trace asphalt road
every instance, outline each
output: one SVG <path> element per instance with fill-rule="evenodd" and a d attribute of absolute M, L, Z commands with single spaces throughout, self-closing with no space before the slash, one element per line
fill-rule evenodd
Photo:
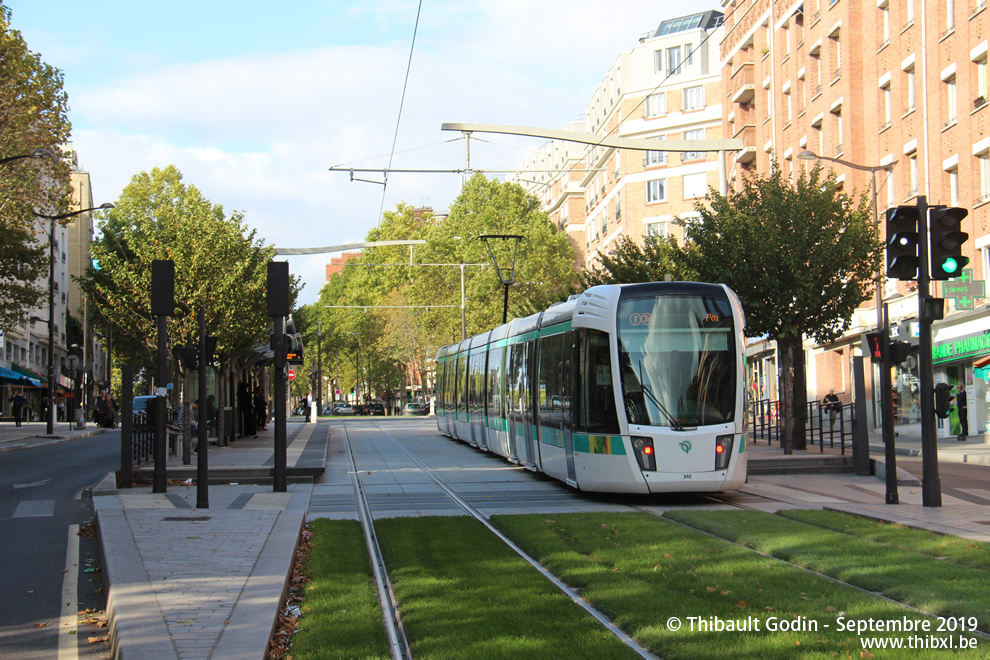
<path fill-rule="evenodd" d="M 951 496 L 967 502 L 984 505 L 990 505 L 990 466 L 940 461 L 938 467 L 941 492 L 943 496 Z M 897 467 L 907 471 L 920 480 L 923 475 L 923 464 L 920 458 L 897 456 Z"/>
<path fill-rule="evenodd" d="M 82 625 L 74 635 L 76 613 L 87 608 L 103 610 L 105 602 L 99 570 L 97 542 L 75 532 L 93 519 L 93 509 L 90 499 L 82 492 L 119 464 L 119 430 L 91 437 L 2 454 L 0 460 L 0 570 L 3 576 L 0 592 L 0 657 L 27 660 L 78 657 L 80 647 L 87 656 L 93 655 L 88 639 L 91 635 L 102 636 L 105 632 Z"/>

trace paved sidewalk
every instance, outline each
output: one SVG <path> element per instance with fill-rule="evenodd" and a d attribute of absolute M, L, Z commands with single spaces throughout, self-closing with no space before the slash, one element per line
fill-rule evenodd
<path fill-rule="evenodd" d="M 41 420 L 32 422 L 23 422 L 19 428 L 12 422 L 0 422 L 0 453 L 25 449 L 37 446 L 64 442 L 83 437 L 88 437 L 106 432 L 106 429 L 101 429 L 91 422 L 87 423 L 84 429 L 76 429 L 74 424 L 66 422 L 58 422 L 53 425 L 53 434 L 47 435 L 47 423 Z"/>
<path fill-rule="evenodd" d="M 264 659 L 278 616 L 313 487 L 311 483 L 290 483 L 285 493 L 274 493 L 271 485 L 209 485 L 207 508 L 197 508 L 198 487 L 169 485 L 165 493 L 152 493 L 150 485 L 118 490 L 111 475 L 93 488 L 108 596 L 107 606 L 114 657 L 128 659 Z M 209 447 L 208 456 L 211 471 L 256 470 L 272 463 L 274 439 L 271 429 L 255 438 L 237 440 L 227 447 Z M 288 468 L 321 452 L 325 462 L 329 424 L 288 423 Z M 170 456 L 169 471 L 182 469 L 181 461 Z"/>

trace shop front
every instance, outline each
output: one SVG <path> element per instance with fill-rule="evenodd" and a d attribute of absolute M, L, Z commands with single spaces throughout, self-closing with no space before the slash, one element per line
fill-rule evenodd
<path fill-rule="evenodd" d="M 985 316 L 941 330 L 933 338 L 932 356 L 936 383 L 947 382 L 955 393 L 958 383 L 964 384 L 968 406 L 968 422 L 970 435 L 987 433 L 990 429 L 990 388 L 987 383 L 990 378 L 990 317 Z M 961 429 L 957 413 L 953 409 L 949 423 L 939 435 L 960 435 Z"/>

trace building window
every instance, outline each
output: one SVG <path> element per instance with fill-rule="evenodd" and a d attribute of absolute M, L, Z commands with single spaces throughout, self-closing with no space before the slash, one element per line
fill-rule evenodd
<path fill-rule="evenodd" d="M 688 199 L 704 197 L 707 193 L 707 173 L 701 172 L 702 173 L 689 174 L 683 176 L 683 198 Z"/>
<path fill-rule="evenodd" d="M 976 67 L 977 95 L 976 100 L 983 99 L 982 103 L 974 103 L 975 108 L 981 105 L 985 105 L 988 99 L 988 77 L 987 52 L 985 49 L 982 54 L 981 58 L 974 60 Z"/>
<path fill-rule="evenodd" d="M 681 73 L 681 64 L 682 52 L 680 47 L 666 48 L 668 75 L 676 75 Z"/>
<path fill-rule="evenodd" d="M 954 124 L 957 120 L 957 96 L 956 79 L 954 75 L 944 81 L 945 85 L 946 103 L 947 116 L 946 125 Z"/>
<path fill-rule="evenodd" d="M 908 166 L 910 182 L 910 189 L 907 197 L 910 198 L 916 197 L 918 193 L 918 169 L 917 152 L 914 152 L 908 155 Z"/>
<path fill-rule="evenodd" d="M 889 4 L 885 1 L 883 5 L 879 7 L 881 14 L 880 18 L 881 32 L 881 46 L 888 44 L 890 39 L 890 25 Z"/>
<path fill-rule="evenodd" d="M 693 64 L 693 48 L 692 44 L 688 43 L 683 46 L 683 58 L 685 66 L 689 66 Z"/>
<path fill-rule="evenodd" d="M 883 128 L 886 128 L 890 126 L 892 118 L 891 103 L 891 89 L 889 81 L 881 90 L 883 114 Z"/>
<path fill-rule="evenodd" d="M 645 152 L 644 163 L 645 167 L 661 165 L 666 164 L 667 160 L 666 153 L 665 151 L 651 151 L 653 150 Z M 655 138 L 660 141 L 666 138 Z"/>
<path fill-rule="evenodd" d="M 947 171 L 949 185 L 950 205 L 954 207 L 959 205 L 959 184 L 958 169 L 954 169 Z"/>
<path fill-rule="evenodd" d="M 666 93 L 649 94 L 645 101 L 645 117 L 656 117 L 666 114 Z"/>
<path fill-rule="evenodd" d="M 661 73 L 663 70 L 663 50 L 656 50 L 654 54 L 654 64 L 656 73 Z"/>
<path fill-rule="evenodd" d="M 907 107 L 905 111 L 905 114 L 912 112 L 916 109 L 916 83 L 914 65 L 912 64 L 909 68 L 905 70 L 906 77 L 907 99 Z"/>
<path fill-rule="evenodd" d="M 977 167 L 980 179 L 980 194 L 977 202 L 980 203 L 990 201 L 990 152 L 984 152 L 977 156 Z"/>
<path fill-rule="evenodd" d="M 954 10 L 954 0 L 945 0 L 946 33 L 953 31 L 955 29 Z"/>
<path fill-rule="evenodd" d="M 914 21 L 914 0 L 905 0 L 906 4 L 906 20 L 905 27 L 910 26 Z"/>
<path fill-rule="evenodd" d="M 683 109 L 687 111 L 688 110 L 700 109 L 705 107 L 705 101 L 704 86 L 687 87 L 683 91 Z"/>
<path fill-rule="evenodd" d="M 666 201 L 666 179 L 655 179 L 647 182 L 647 203 L 663 202 Z"/>
<path fill-rule="evenodd" d="M 651 222 L 646 225 L 646 236 L 654 236 L 665 237 L 669 234 L 668 223 L 664 221 L 665 222 Z"/>
<path fill-rule="evenodd" d="M 705 140 L 705 133 L 704 129 L 696 129 L 694 130 L 683 131 L 683 140 Z M 684 152 L 683 151 L 681 161 L 706 159 L 706 152 L 702 151 L 697 152 Z"/>

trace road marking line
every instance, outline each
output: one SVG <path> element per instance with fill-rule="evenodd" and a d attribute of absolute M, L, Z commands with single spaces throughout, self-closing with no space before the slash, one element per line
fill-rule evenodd
<path fill-rule="evenodd" d="M 49 517 L 53 515 L 54 511 L 55 500 L 25 500 L 19 502 L 11 518 L 42 517 Z"/>
<path fill-rule="evenodd" d="M 78 660 L 78 586 L 79 564 L 79 525 L 73 524 L 68 527 L 68 537 L 65 570 L 63 581 L 61 599 L 61 614 L 58 635 L 58 660 Z"/>

